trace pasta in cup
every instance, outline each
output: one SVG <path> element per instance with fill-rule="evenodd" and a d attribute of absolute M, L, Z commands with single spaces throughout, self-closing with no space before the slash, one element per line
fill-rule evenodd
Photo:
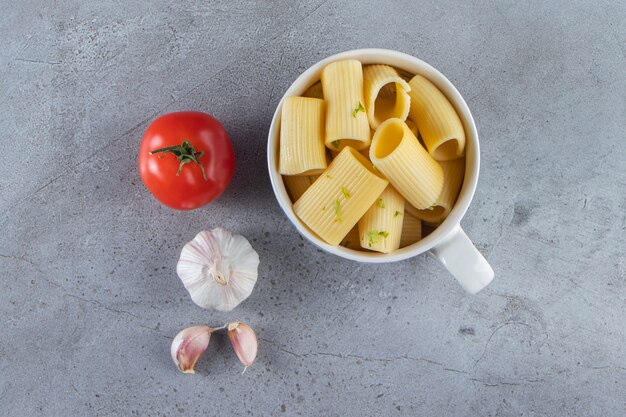
<path fill-rule="evenodd" d="M 389 65 L 375 64 L 373 65 L 366 65 L 363 70 L 365 107 L 367 111 L 368 120 L 371 128 L 376 129 L 385 120 L 391 118 L 398 118 L 405 121 L 409 113 L 410 103 L 410 97 L 408 93 L 411 89 L 408 83 L 398 75 L 397 71 Z"/>
<path fill-rule="evenodd" d="M 463 157 L 465 148 L 465 132 L 461 121 L 453 106 L 439 89 L 423 76 L 417 75 L 408 82 L 411 88 L 409 93 L 411 100 L 410 117 L 415 122 L 429 153 L 438 161 L 446 161 Z"/>
<path fill-rule="evenodd" d="M 410 119 L 408 119 L 404 121 L 407 125 L 409 129 L 418 139 L 419 141 L 419 133 L 417 127 L 417 125 Z"/>
<path fill-rule="evenodd" d="M 417 138 L 403 121 L 399 119 L 389 119 L 381 124 L 375 133 L 370 150 L 370 159 L 378 171 L 382 173 L 405 199 L 416 208 L 425 209 L 435 204 L 443 188 L 443 172 L 441 167 L 420 144 Z"/>
<path fill-rule="evenodd" d="M 360 245 L 363 248 L 384 253 L 388 253 L 399 248 L 400 244 L 403 222 L 404 198 L 389 184 L 375 202 L 358 222 Z"/>
<path fill-rule="evenodd" d="M 421 221 L 417 218 L 405 211 L 403 218 L 402 230 L 400 244 L 400 248 L 406 247 L 419 241 L 422 237 L 422 232 Z"/>
<path fill-rule="evenodd" d="M 455 160 L 440 162 L 443 172 L 444 182 L 443 189 L 436 203 L 431 208 L 423 210 L 419 210 L 407 204 L 406 210 L 416 217 L 427 223 L 433 224 L 437 224 L 443 221 L 449 214 L 455 203 L 462 185 L 465 171 L 465 158 Z"/>
<path fill-rule="evenodd" d="M 303 96 L 313 98 L 324 99 L 322 87 L 322 85 L 320 81 L 318 81 L 307 89 L 304 93 Z"/>
<path fill-rule="evenodd" d="M 374 170 L 369 162 L 353 148 L 346 146 L 331 163 L 324 173 L 309 187 L 293 206 L 294 213 L 315 233 L 322 239 L 332 245 L 338 245 L 381 194 L 388 184 L 387 180 Z"/>
<path fill-rule="evenodd" d="M 326 101 L 326 123 L 325 146 L 332 150 L 340 150 L 347 146 L 360 150 L 368 147 L 370 143 L 370 130 L 365 107 L 363 107 L 364 100 L 363 93 L 363 74 L 361 62 L 356 60 L 346 60 L 331 63 L 324 68 L 321 75 L 323 94 Z"/>
<path fill-rule="evenodd" d="M 300 97 L 287 97 L 284 101 L 282 109 L 281 119 L 279 165 L 279 172 L 283 175 L 313 175 L 321 173 L 327 166 L 324 144 L 324 101 L 320 99 Z"/>
<path fill-rule="evenodd" d="M 297 201 L 302 195 L 314 182 L 320 175 L 314 176 L 283 176 L 283 180 L 288 193 L 292 202 Z"/>
<path fill-rule="evenodd" d="M 359 235 L 358 224 L 353 227 L 340 243 L 340 245 L 348 248 L 357 250 L 361 249 Z"/>
<path fill-rule="evenodd" d="M 460 223 L 475 193 L 479 173 L 480 157 L 477 129 L 468 107 L 460 94 L 445 76 L 421 60 L 399 52 L 377 49 L 364 49 L 344 52 L 321 60 L 302 73 L 285 93 L 274 113 L 268 136 L 267 158 L 272 187 L 282 210 L 301 235 L 327 253 L 360 262 L 373 263 L 393 262 L 430 251 L 440 261 L 468 292 L 476 294 L 494 278 L 493 270 L 461 228 Z M 293 95 L 324 98 L 326 108 L 324 147 L 329 161 L 327 170 L 293 204 L 278 168 L 282 102 Z M 362 247 L 357 223 L 374 204 L 379 195 L 390 185 L 404 198 L 399 248 L 386 253 Z M 397 81 L 384 83 L 378 93 L 371 93 L 370 76 L 363 73 L 366 65 L 376 65 L 388 69 L 390 65 L 397 75 L 409 85 L 409 117 L 400 114 L 387 120 L 381 115 L 373 137 L 366 131 L 372 127 L 367 116 L 385 110 L 395 112 L 397 103 L 379 107 L 375 100 L 397 96 Z M 451 204 L 455 205 L 443 222 L 435 226 L 410 214 L 410 203 L 418 209 L 438 213 L 437 205 L 443 204 L 444 173 L 440 161 L 465 160 L 466 166 L 459 196 Z M 388 239 L 393 234 L 379 226 L 379 237 Z M 354 184 L 342 184 L 355 179 L 358 191 L 353 190 Z M 371 159 L 370 163 L 362 156 L 366 150 Z M 359 196 L 367 192 L 369 201 Z M 351 206 L 357 197 L 363 200 Z M 437 127 L 441 119 L 445 128 Z"/>

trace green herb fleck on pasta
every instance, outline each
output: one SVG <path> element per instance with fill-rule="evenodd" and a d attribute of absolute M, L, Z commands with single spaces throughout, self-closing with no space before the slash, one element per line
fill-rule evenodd
<path fill-rule="evenodd" d="M 357 117 L 357 113 L 361 112 L 365 112 L 365 109 L 362 103 L 359 101 L 358 105 L 352 112 L 353 119 Z"/>
<path fill-rule="evenodd" d="M 368 240 L 368 247 L 371 247 L 379 243 L 381 238 L 387 238 L 390 234 L 386 231 L 379 231 L 371 230 L 367 232 Z"/>
<path fill-rule="evenodd" d="M 346 199 L 350 198 L 351 196 L 349 192 L 345 186 L 342 186 L 341 191 L 343 195 Z"/>
<path fill-rule="evenodd" d="M 333 202 L 333 207 L 335 214 L 335 221 L 338 222 L 342 222 L 341 212 L 341 208 L 340 204 L 339 199 L 335 199 Z"/>
<path fill-rule="evenodd" d="M 383 200 L 384 199 L 379 198 L 376 203 L 380 208 L 385 208 L 385 204 Z"/>

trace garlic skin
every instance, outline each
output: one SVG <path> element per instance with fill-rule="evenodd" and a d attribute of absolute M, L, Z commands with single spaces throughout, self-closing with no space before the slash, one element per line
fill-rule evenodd
<path fill-rule="evenodd" d="M 184 329 L 178 333 L 172 342 L 170 353 L 173 361 L 181 372 L 195 374 L 194 367 L 197 361 L 206 350 L 209 344 L 212 328 L 205 326 L 196 326 Z"/>
<path fill-rule="evenodd" d="M 228 323 L 228 335 L 232 345 L 239 359 L 245 366 L 244 370 L 253 363 L 257 353 L 258 343 L 255 333 L 249 326 L 244 323 L 238 322 Z"/>
<path fill-rule="evenodd" d="M 199 306 L 206 309 L 212 308 L 221 311 L 230 311 L 244 300 L 251 294 L 258 276 L 259 257 L 257 253 L 243 236 L 234 234 L 222 228 L 216 228 L 210 231 L 202 231 L 190 242 L 183 247 L 177 266 L 177 273 L 194 302 Z"/>

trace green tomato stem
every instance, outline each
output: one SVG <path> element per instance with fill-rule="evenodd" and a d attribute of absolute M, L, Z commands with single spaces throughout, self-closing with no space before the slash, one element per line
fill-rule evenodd
<path fill-rule="evenodd" d="M 169 153 L 170 153 L 176 156 L 179 162 L 179 166 L 176 175 L 179 176 L 184 165 L 192 162 L 198 165 L 201 169 L 204 180 L 207 181 L 207 179 L 204 167 L 199 163 L 199 158 L 203 156 L 205 152 L 196 152 L 195 148 L 185 139 L 180 146 L 171 146 L 158 149 L 149 152 L 150 156 L 161 152 L 160 158 Z"/>

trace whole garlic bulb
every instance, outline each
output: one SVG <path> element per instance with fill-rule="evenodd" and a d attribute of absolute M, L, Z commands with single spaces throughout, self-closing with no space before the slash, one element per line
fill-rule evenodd
<path fill-rule="evenodd" d="M 202 308 L 212 308 L 222 311 L 230 311 L 250 295 L 257 279 L 258 273 L 259 258 L 257 253 L 243 236 L 234 234 L 222 228 L 199 232 L 194 239 L 183 247 L 177 266 L 177 273 L 194 302 Z"/>

